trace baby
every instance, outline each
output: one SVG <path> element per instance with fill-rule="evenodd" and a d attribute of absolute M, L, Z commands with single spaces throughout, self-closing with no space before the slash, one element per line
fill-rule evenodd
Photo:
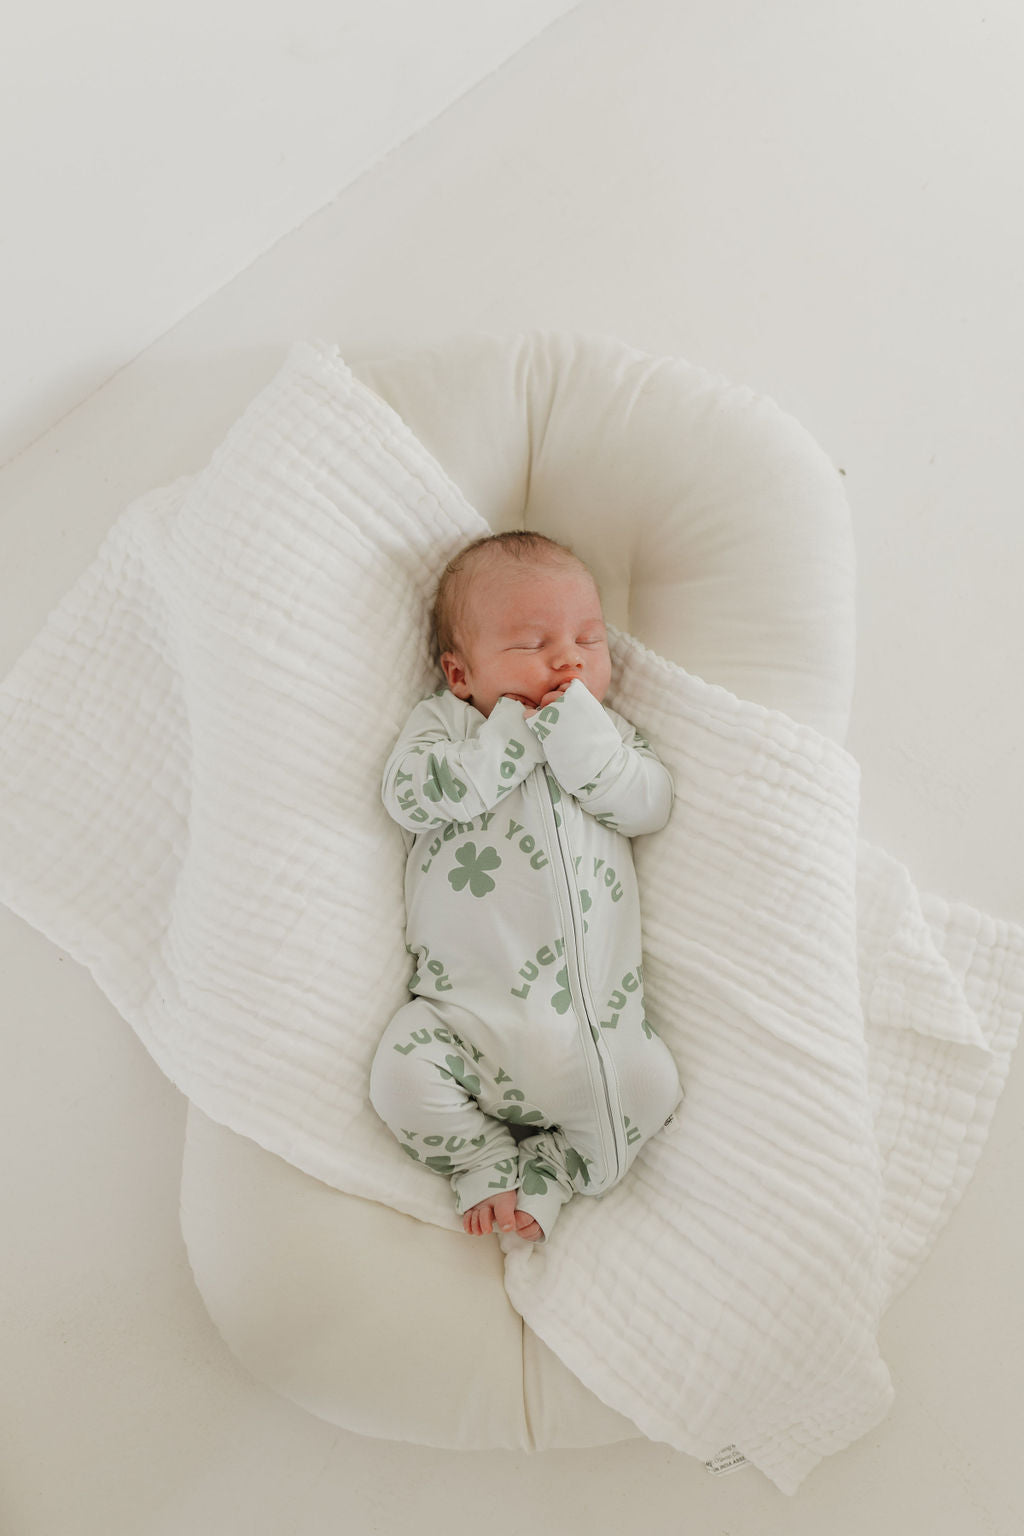
<path fill-rule="evenodd" d="M 407 944 L 417 963 L 409 1001 L 392 1019 L 377 1049 L 371 1076 L 371 1103 L 411 1158 L 450 1178 L 466 1232 L 514 1231 L 529 1241 L 548 1237 L 561 1207 L 573 1194 L 602 1195 L 622 1179 L 643 1143 L 670 1120 L 682 1094 L 673 1058 L 645 1016 L 638 895 L 629 838 L 661 829 L 670 813 L 674 791 L 668 772 L 633 726 L 601 703 L 610 681 L 610 658 L 600 599 L 590 571 L 568 549 L 536 533 L 508 533 L 477 540 L 453 559 L 441 577 L 434 608 L 435 631 L 447 687 L 415 707 L 385 767 L 382 798 L 390 814 L 411 836 L 406 876 Z"/>

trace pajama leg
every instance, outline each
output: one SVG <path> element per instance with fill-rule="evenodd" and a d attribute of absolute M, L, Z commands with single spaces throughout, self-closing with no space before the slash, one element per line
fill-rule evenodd
<path fill-rule="evenodd" d="M 425 1167 L 450 1178 L 459 1214 L 504 1190 L 517 1188 L 519 1163 L 515 1141 L 504 1122 L 484 1113 L 477 1099 L 491 1086 L 473 1052 L 458 1045 L 438 1008 L 419 997 L 398 1010 L 382 1037 L 371 1069 L 370 1096 L 374 1108 L 407 1154 Z"/>
<path fill-rule="evenodd" d="M 547 1237 L 563 1205 L 576 1193 L 592 1193 L 590 1169 L 595 1159 L 587 1155 L 589 1149 L 586 1136 L 575 1135 L 571 1144 L 568 1136 L 559 1128 L 549 1128 L 524 1138 L 518 1145 L 519 1167 L 519 1192 L 517 1206 L 535 1219 Z"/>

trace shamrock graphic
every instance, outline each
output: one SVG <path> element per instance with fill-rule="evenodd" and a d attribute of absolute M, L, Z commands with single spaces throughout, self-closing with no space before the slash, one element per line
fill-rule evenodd
<path fill-rule="evenodd" d="M 465 1060 L 452 1054 L 446 1057 L 447 1070 L 439 1066 L 438 1070 L 443 1078 L 453 1080 L 468 1094 L 474 1097 L 478 1097 L 480 1093 L 480 1080 L 478 1076 L 467 1073 Z"/>
<path fill-rule="evenodd" d="M 563 1014 L 570 1008 L 572 1000 L 569 985 L 567 967 L 563 967 L 557 974 L 555 978 L 561 989 L 552 996 L 551 1005 L 559 1014 Z"/>
<path fill-rule="evenodd" d="M 522 1186 L 523 1194 L 546 1194 L 548 1181 L 555 1179 L 555 1173 L 553 1169 L 539 1159 L 532 1159 L 523 1167 Z"/>
<path fill-rule="evenodd" d="M 460 801 L 466 794 L 466 785 L 453 774 L 447 763 L 440 761 L 434 754 L 430 754 L 428 761 L 428 777 L 424 782 L 422 791 L 425 797 L 434 802 L 438 802 L 444 797 L 454 801 Z"/>
<path fill-rule="evenodd" d="M 449 872 L 448 879 L 454 891 L 461 891 L 468 885 L 472 896 L 483 897 L 495 888 L 495 882 L 486 871 L 499 868 L 502 861 L 495 848 L 486 847 L 478 853 L 474 842 L 468 842 L 455 851 L 455 859 L 460 868 Z"/>
<path fill-rule="evenodd" d="M 586 1160 L 575 1148 L 567 1147 L 565 1155 L 566 1171 L 570 1179 L 582 1178 L 584 1185 L 589 1185 L 590 1178 Z"/>
<path fill-rule="evenodd" d="M 506 1104 L 499 1107 L 494 1111 L 495 1117 L 514 1124 L 526 1124 L 543 1120 L 539 1110 L 529 1110 L 524 1112 L 519 1104 Z"/>
<path fill-rule="evenodd" d="M 549 769 L 545 766 L 545 773 L 550 794 L 556 828 L 560 828 L 562 824 L 561 815 L 557 807 L 562 798 L 561 788 Z"/>

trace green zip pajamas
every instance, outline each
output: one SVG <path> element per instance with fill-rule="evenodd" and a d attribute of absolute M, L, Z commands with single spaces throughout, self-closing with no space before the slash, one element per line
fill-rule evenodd
<path fill-rule="evenodd" d="M 682 1097 L 675 1063 L 645 1015 L 638 892 L 628 838 L 663 827 L 672 805 L 669 773 L 632 726 L 574 681 L 560 701 L 527 718 L 522 704 L 503 697 L 487 717 L 446 690 L 416 705 L 385 768 L 384 805 L 409 836 L 406 882 L 407 942 L 416 962 L 411 1001 L 394 1016 L 379 1044 L 371 1072 L 370 1101 L 409 1156 L 451 1179 L 459 1214 L 508 1188 L 548 1236 L 562 1204 L 574 1193 L 601 1195 L 622 1179 L 643 1143 L 662 1127 Z"/>

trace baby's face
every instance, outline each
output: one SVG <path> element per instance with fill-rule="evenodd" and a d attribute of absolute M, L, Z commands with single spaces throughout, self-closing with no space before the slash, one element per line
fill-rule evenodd
<path fill-rule="evenodd" d="M 587 570 L 571 562 L 529 563 L 504 559 L 484 564 L 472 574 L 455 651 L 445 653 L 441 661 L 451 691 L 488 717 L 501 696 L 515 697 L 530 710 L 538 707 L 545 695 L 579 678 L 600 702 L 610 682 L 610 658 L 600 599 Z"/>

